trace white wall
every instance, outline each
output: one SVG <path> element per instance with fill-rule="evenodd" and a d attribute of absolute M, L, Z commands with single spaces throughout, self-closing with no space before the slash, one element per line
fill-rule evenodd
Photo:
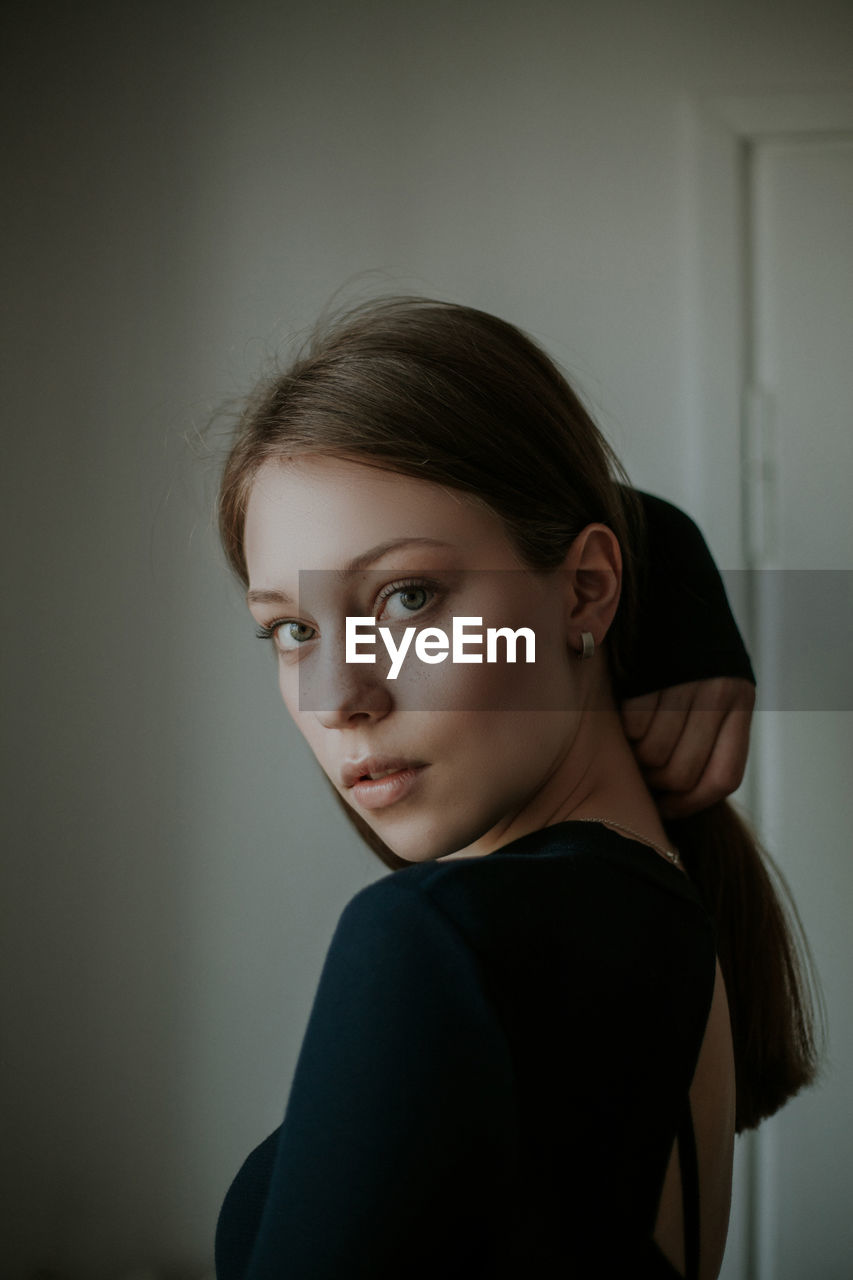
<path fill-rule="evenodd" d="M 21 5 L 11 18 L 4 75 L 12 144 L 5 238 L 11 277 L 3 507 L 10 562 L 4 628 L 9 738 L 3 933 L 8 984 L 2 1027 L 4 1274 L 113 1280 L 143 1260 L 192 1278 L 210 1264 L 215 1213 L 242 1156 L 279 1122 L 321 961 L 341 906 L 382 868 L 356 843 L 283 717 L 269 666 L 215 546 L 210 514 L 217 465 L 195 434 L 221 399 L 247 388 L 266 352 L 313 320 L 334 290 L 361 272 L 379 272 L 356 288 L 414 289 L 487 307 L 530 329 L 575 376 L 638 484 L 687 503 L 690 454 L 691 166 L 684 120 L 693 99 L 715 93 L 830 88 L 850 80 L 853 16 L 849 3 L 556 2 L 248 3 Z"/>

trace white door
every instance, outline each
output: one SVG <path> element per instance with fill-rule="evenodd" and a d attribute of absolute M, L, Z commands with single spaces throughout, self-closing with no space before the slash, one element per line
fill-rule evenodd
<path fill-rule="evenodd" d="M 758 1146 L 752 1280 L 848 1280 L 853 1274 L 853 678 L 853 163 L 853 134 L 805 133 L 755 139 L 748 148 L 749 340 L 753 388 L 746 447 L 763 471 L 762 484 L 750 486 L 746 515 L 750 532 L 757 627 L 755 652 L 759 692 L 753 741 L 756 797 L 761 836 L 791 886 L 822 979 L 827 1005 L 829 1039 L 825 1077 L 762 1126 Z"/>

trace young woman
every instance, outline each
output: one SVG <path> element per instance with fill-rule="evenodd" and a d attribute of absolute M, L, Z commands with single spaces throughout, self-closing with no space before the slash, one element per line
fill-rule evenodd
<path fill-rule="evenodd" d="M 392 872 L 359 892 L 343 912 L 329 949 L 281 1126 L 248 1157 L 229 1190 L 216 1228 L 218 1280 L 336 1280 L 431 1277 L 717 1276 L 728 1224 L 734 1133 L 758 1124 L 815 1075 L 811 1009 L 793 938 L 756 839 L 725 797 L 742 777 L 754 676 L 699 531 L 669 505 L 631 490 L 618 461 L 553 363 L 516 328 L 476 310 L 422 299 L 390 299 L 355 310 L 321 336 L 288 372 L 260 390 L 244 413 L 223 474 L 219 520 L 225 548 L 262 635 L 276 649 L 281 696 L 351 821 Z M 735 760 L 734 773 L 714 775 L 717 760 Z M 469 640 L 455 650 L 450 639 L 460 624 Z M 367 638 L 348 650 L 347 627 Z M 513 662 L 506 634 L 519 633 Z"/>

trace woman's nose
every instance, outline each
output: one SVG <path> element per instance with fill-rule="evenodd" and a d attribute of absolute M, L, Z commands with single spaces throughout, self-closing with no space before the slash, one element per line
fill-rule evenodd
<path fill-rule="evenodd" d="M 351 723 L 354 717 L 380 719 L 389 713 L 393 701 L 386 676 L 381 667 L 370 664 L 348 664 L 341 659 L 300 676 L 300 710 L 309 710 L 314 712 L 320 724 L 327 728 L 341 728 Z"/>

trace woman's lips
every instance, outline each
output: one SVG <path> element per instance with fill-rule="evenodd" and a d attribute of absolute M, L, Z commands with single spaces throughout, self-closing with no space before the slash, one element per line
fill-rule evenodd
<path fill-rule="evenodd" d="M 404 769 L 375 780 L 366 779 L 355 782 L 350 789 L 351 794 L 362 808 L 372 810 L 387 807 L 410 795 L 417 786 L 426 766 L 418 766 Z"/>

